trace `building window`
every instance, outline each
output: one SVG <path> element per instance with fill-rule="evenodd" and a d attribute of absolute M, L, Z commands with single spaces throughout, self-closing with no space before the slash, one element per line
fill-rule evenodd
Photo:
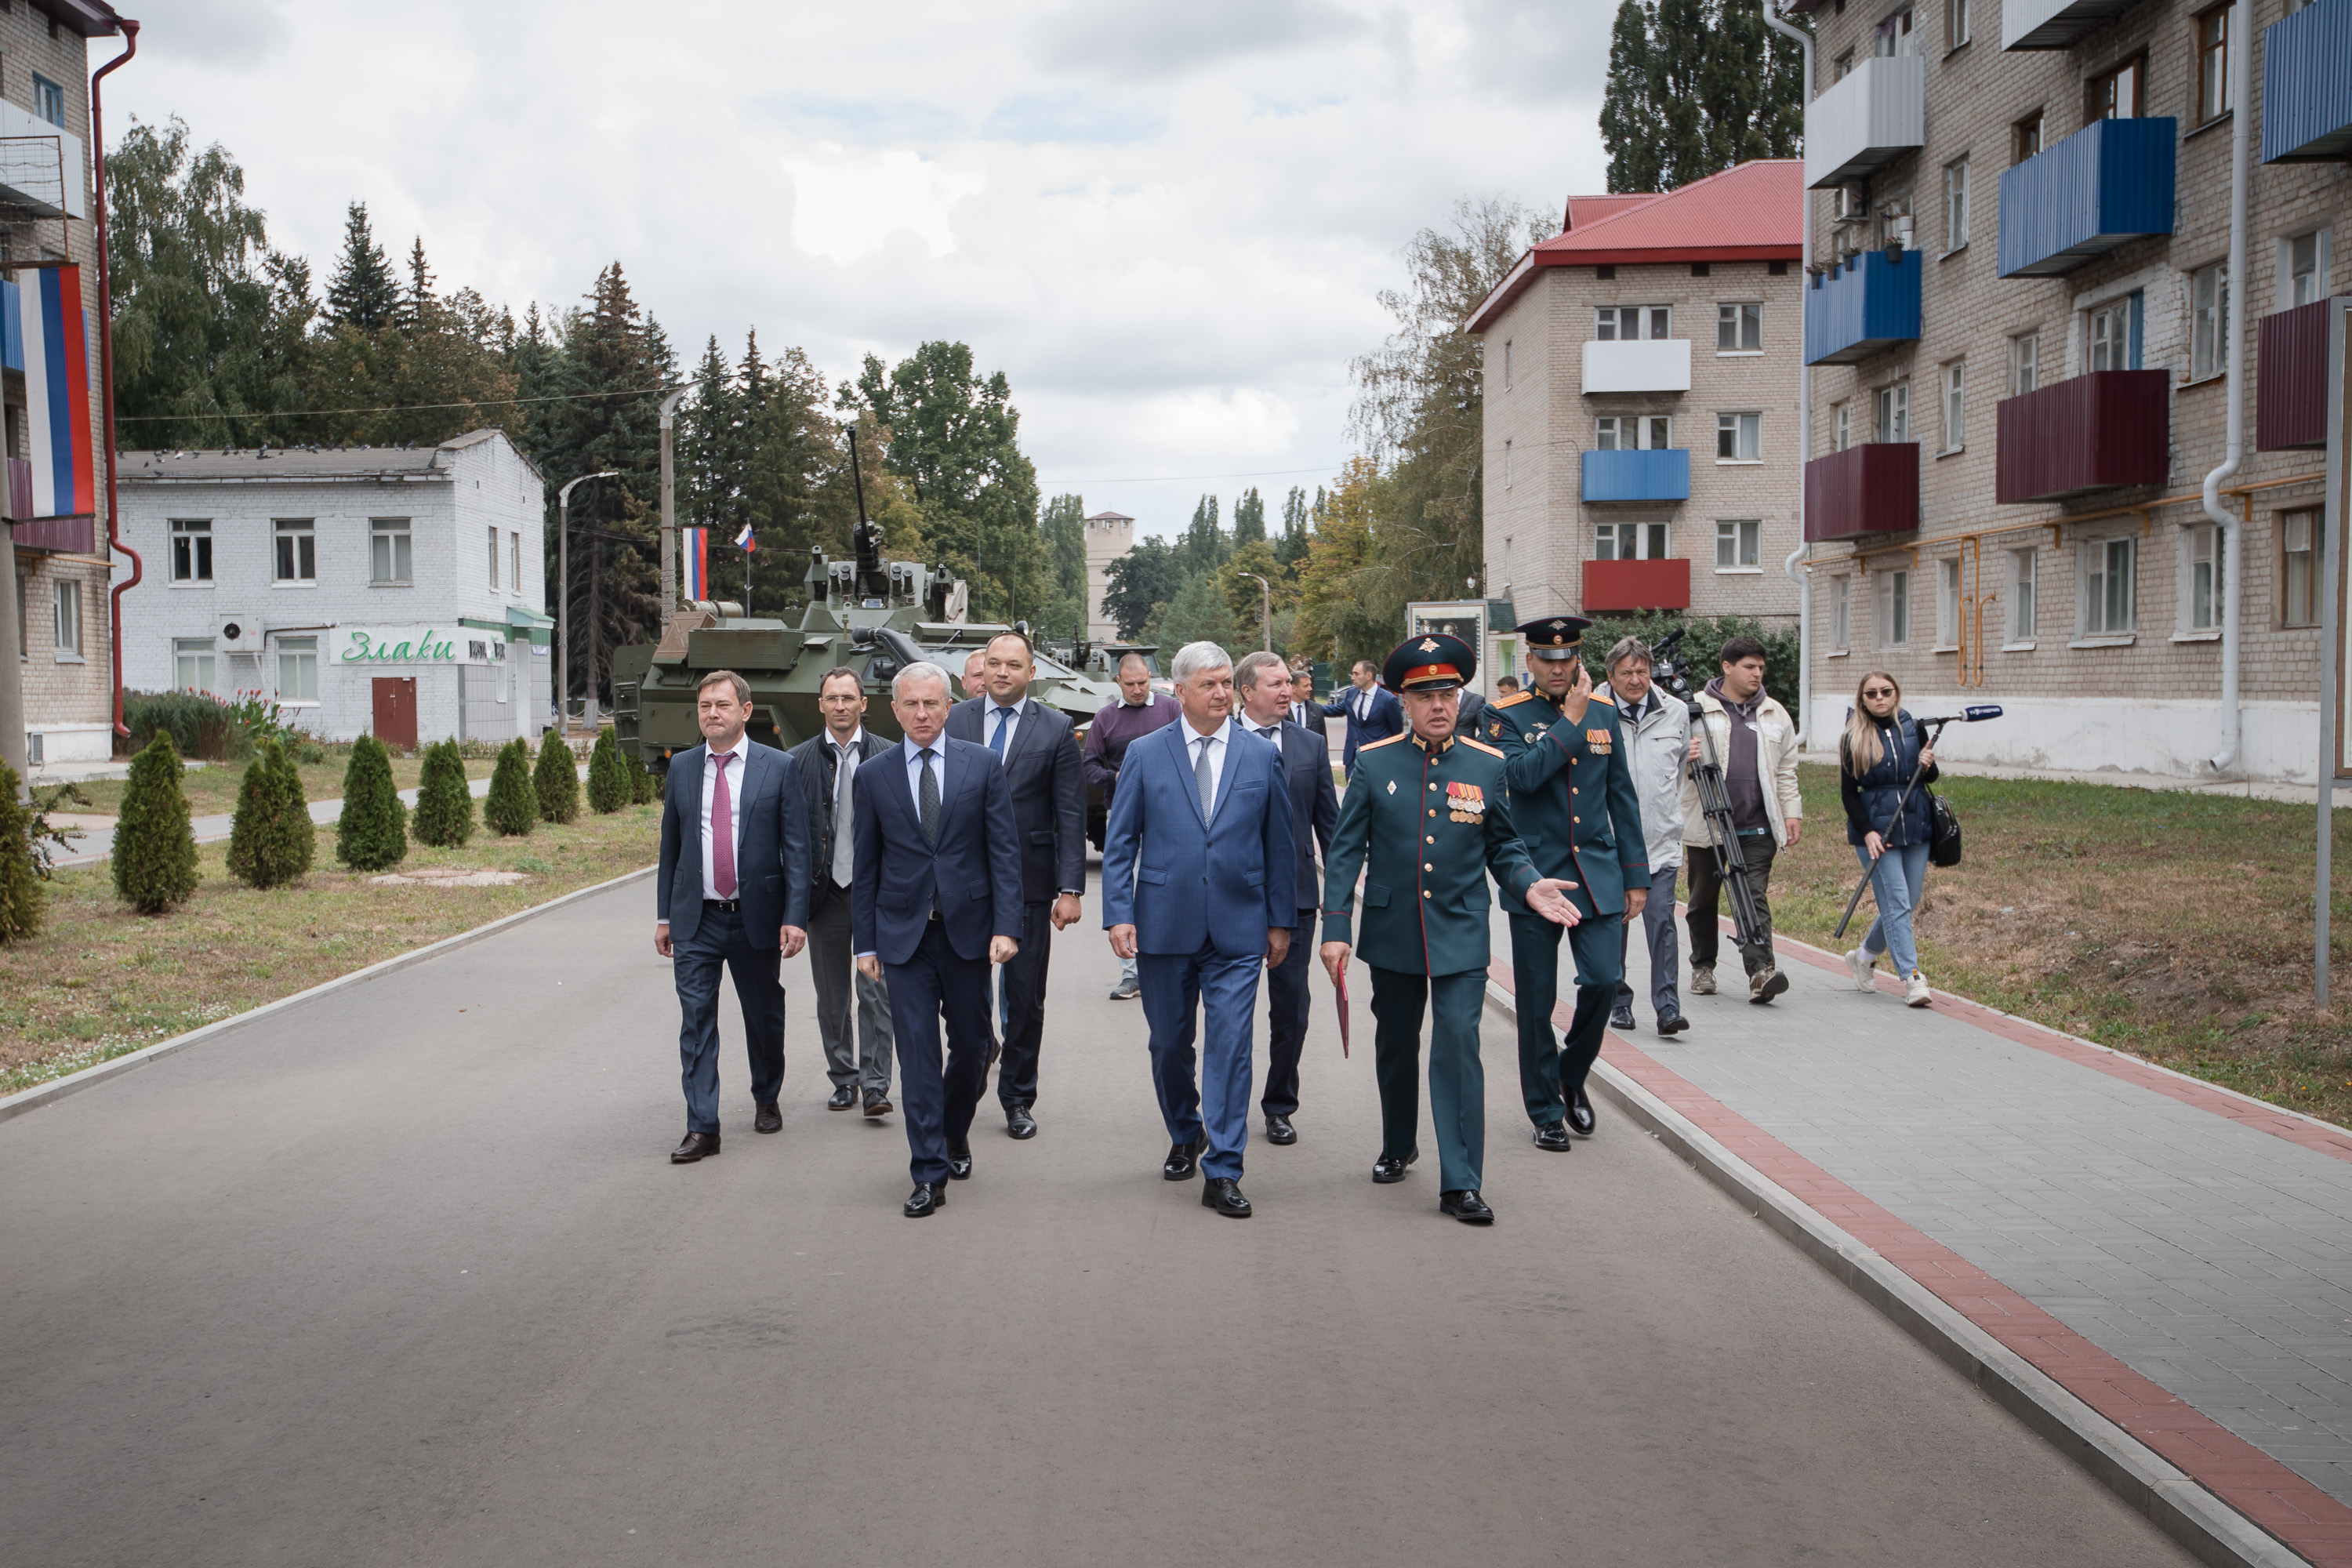
<path fill-rule="evenodd" d="M 1717 460 L 1727 462 L 1754 462 L 1761 460 L 1760 443 L 1761 415 L 1758 413 L 1724 413 L 1717 416 Z"/>
<path fill-rule="evenodd" d="M 1843 401 L 1833 405 L 1832 426 L 1832 450 L 1843 451 L 1853 446 L 1852 419 L 1852 405 L 1850 401 Z"/>
<path fill-rule="evenodd" d="M 1664 522 L 1600 522 L 1595 529 L 1594 559 L 1601 561 L 1647 559 L 1664 559 L 1667 555 L 1668 524 Z"/>
<path fill-rule="evenodd" d="M 2043 111 L 2037 110 L 2013 123 L 2013 163 L 2022 163 L 2039 154 L 2043 148 Z"/>
<path fill-rule="evenodd" d="M 1944 451 L 1950 452 L 1961 450 L 1965 444 L 1965 416 L 1964 400 L 1966 370 L 1965 362 L 1953 362 L 1944 367 L 1943 378 L 1944 382 Z"/>
<path fill-rule="evenodd" d="M 1670 336 L 1671 309 L 1664 305 L 1599 307 L 1596 312 L 1596 338 L 1601 341 L 1634 341 L 1646 336 L 1653 340 L 1664 340 Z"/>
<path fill-rule="evenodd" d="M 2138 290 L 2090 310 L 2089 328 L 2086 340 L 2087 371 L 2097 372 L 2140 368 L 2144 297 Z"/>
<path fill-rule="evenodd" d="M 1671 418 L 1667 416 L 1603 416 L 1596 420 L 1596 446 L 1601 450 L 1664 449 L 1670 446 Z"/>
<path fill-rule="evenodd" d="M 53 583 L 53 610 L 56 656 L 59 660 L 75 661 L 81 659 L 83 651 L 82 611 L 82 585 L 79 580 L 60 578 Z"/>
<path fill-rule="evenodd" d="M 523 590 L 520 531 L 509 533 L 510 555 L 510 592 L 520 595 Z"/>
<path fill-rule="evenodd" d="M 1854 51 L 1850 48 L 1834 57 L 1832 64 L 1832 82 L 1842 80 L 1851 73 L 1854 65 Z"/>
<path fill-rule="evenodd" d="M 66 126 L 65 91 L 61 85 L 37 73 L 32 76 L 34 109 L 39 118 L 60 129 Z"/>
<path fill-rule="evenodd" d="M 1917 40 L 1914 30 L 1914 13 L 1910 7 L 1906 7 L 1878 23 L 1874 37 L 1874 53 L 1881 58 L 1914 55 L 1919 52 Z"/>
<path fill-rule="evenodd" d="M 371 521 L 372 580 L 374 584 L 405 585 L 412 583 L 412 541 L 410 519 L 375 519 Z"/>
<path fill-rule="evenodd" d="M 2309 510 L 2286 512 L 2280 517 L 2283 599 L 2282 624 L 2292 626 L 2312 626 L 2319 623 L 2320 600 L 2317 543 L 2322 536 L 2319 510 Z"/>
<path fill-rule="evenodd" d="M 1759 302 L 1719 303 L 1717 353 L 1722 354 L 1760 353 L 1762 303 Z"/>
<path fill-rule="evenodd" d="M 2220 628 L 2226 585 L 2221 531 L 2210 522 L 2189 529 L 2188 572 L 2185 598 L 2185 628 L 2195 632 Z"/>
<path fill-rule="evenodd" d="M 2137 539 L 2126 537 L 2085 542 L 2080 548 L 2083 584 L 2081 624 L 2084 634 L 2097 636 L 2129 634 L 2136 625 L 2135 563 Z"/>
<path fill-rule="evenodd" d="M 1913 439 L 1908 421 L 1908 382 L 1879 389 L 1876 394 L 1876 441 L 1883 443 L 1908 442 Z"/>
<path fill-rule="evenodd" d="M 1888 571 L 1881 575 L 1876 619 L 1878 644 L 1883 647 L 1906 644 L 1909 639 L 1909 570 Z"/>
<path fill-rule="evenodd" d="M 1969 161 L 1965 156 L 1945 167 L 1945 215 L 1947 252 L 1955 251 L 1966 245 L 1969 239 Z"/>
<path fill-rule="evenodd" d="M 2229 112 L 2229 43 L 2228 27 L 2230 6 L 2224 5 L 2203 13 L 2194 19 L 2196 77 L 2196 120 L 2199 124 L 2208 123 Z"/>
<path fill-rule="evenodd" d="M 2278 291 L 2292 308 L 2314 303 L 2325 298 L 2330 233 L 2325 228 L 2281 242 L 2286 274 Z"/>
<path fill-rule="evenodd" d="M 2142 114 L 2142 87 L 2145 61 L 2137 56 L 2090 79 L 2088 114 L 2091 119 L 2137 118 Z"/>
<path fill-rule="evenodd" d="M 282 702 L 315 702 L 318 699 L 318 669 L 317 639 L 315 636 L 282 637 L 278 638 L 278 700 Z"/>
<path fill-rule="evenodd" d="M 2010 339 L 2011 395 L 2021 395 L 2038 388 L 2038 331 L 2018 335 Z"/>
<path fill-rule="evenodd" d="M 2036 613 L 2035 599 L 2037 551 L 2029 548 L 2010 551 L 2010 641 L 2014 642 L 2031 641 L 2036 635 Z"/>
<path fill-rule="evenodd" d="M 312 519 L 295 520 L 282 519 L 274 521 L 275 559 L 274 580 L 278 583 L 314 583 L 316 579 L 315 528 Z"/>
<path fill-rule="evenodd" d="M 1948 0 L 1947 13 L 1948 22 L 1948 47 L 1956 49 L 1972 41 L 1972 19 L 1970 0 Z"/>
<path fill-rule="evenodd" d="M 215 658 L 214 641 L 208 637 L 173 640 L 176 689 L 210 694 L 215 691 Z"/>
<path fill-rule="evenodd" d="M 1851 590 L 1853 579 L 1849 576 L 1840 575 L 1830 580 L 1832 648 L 1840 652 L 1849 648 L 1851 641 Z"/>
<path fill-rule="evenodd" d="M 1503 346 L 1502 363 L 1504 386 L 1506 390 L 1509 390 L 1513 384 L 1513 342 L 1507 339 Z"/>
<path fill-rule="evenodd" d="M 2192 321 L 2191 381 L 2201 380 L 2221 374 L 2226 366 L 2230 282 L 2226 261 L 2201 268 L 2193 273 L 2190 291 Z"/>
<path fill-rule="evenodd" d="M 1957 557 L 1937 562 L 1937 587 L 1936 638 L 1937 646 L 1947 647 L 1958 646 L 1961 628 L 1961 563 Z"/>
<path fill-rule="evenodd" d="M 499 560 L 500 531 L 494 526 L 488 529 L 488 585 L 494 593 L 499 587 Z"/>
<path fill-rule="evenodd" d="M 1503 485 L 1507 489 L 1511 487 L 1513 480 L 1512 469 L 1513 466 L 1513 441 L 1507 439 L 1503 446 Z"/>
<path fill-rule="evenodd" d="M 1755 568 L 1760 566 L 1760 520 L 1719 520 L 1716 526 L 1716 564 L 1718 569 Z"/>
<path fill-rule="evenodd" d="M 214 575 L 212 525 L 210 520 L 173 520 L 171 523 L 171 577 L 173 582 L 211 583 Z"/>

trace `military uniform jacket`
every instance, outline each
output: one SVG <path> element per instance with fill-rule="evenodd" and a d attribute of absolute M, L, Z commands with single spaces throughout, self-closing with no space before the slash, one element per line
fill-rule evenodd
<path fill-rule="evenodd" d="M 1560 708 L 1539 692 L 1525 691 L 1486 705 L 1486 736 L 1500 749 L 1513 801 L 1513 817 L 1527 853 L 1541 877 L 1564 879 L 1579 884 L 1568 895 L 1582 916 L 1622 915 L 1626 887 L 1649 887 L 1646 839 L 1618 716 L 1611 703 L 1591 700 L 1579 725 L 1565 724 Z M 1529 912 L 1512 889 L 1506 888 L 1505 905 L 1514 914 Z"/>
<path fill-rule="evenodd" d="M 1454 739 L 1433 748 L 1408 731 L 1360 747 L 1326 856 L 1323 941 L 1349 942 L 1353 896 L 1360 873 L 1365 876 L 1359 956 L 1376 968 L 1438 975 L 1486 969 L 1490 958 L 1489 868 L 1515 904 L 1539 877 L 1514 830 L 1503 755 L 1475 740 Z"/>

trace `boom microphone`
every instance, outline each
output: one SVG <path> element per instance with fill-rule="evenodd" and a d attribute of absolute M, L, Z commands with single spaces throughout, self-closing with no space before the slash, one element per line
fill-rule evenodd
<path fill-rule="evenodd" d="M 1915 722 L 1921 725 L 1940 725 L 1951 722 L 1977 722 L 2002 717 L 2003 710 L 2000 705 L 1969 705 L 1958 714 L 1917 719 Z"/>

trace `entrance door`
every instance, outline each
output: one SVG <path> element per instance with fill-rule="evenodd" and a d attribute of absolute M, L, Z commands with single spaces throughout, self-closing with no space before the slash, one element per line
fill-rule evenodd
<path fill-rule="evenodd" d="M 415 678 L 378 678 L 373 679 L 373 729 L 375 738 L 386 745 L 414 752 L 417 743 L 416 681 Z"/>

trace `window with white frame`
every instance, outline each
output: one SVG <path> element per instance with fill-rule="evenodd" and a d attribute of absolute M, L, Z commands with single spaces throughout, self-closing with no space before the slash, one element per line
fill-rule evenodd
<path fill-rule="evenodd" d="M 1732 570 L 1760 567 L 1760 520 L 1717 520 L 1716 526 L 1716 565 L 1718 570 Z"/>
<path fill-rule="evenodd" d="M 1671 336 L 1671 307 L 1661 305 L 1598 307 L 1596 312 L 1596 338 L 1601 341 L 1664 340 Z"/>
<path fill-rule="evenodd" d="M 1852 576 L 1841 575 L 1830 579 L 1830 626 L 1832 650 L 1843 651 L 1851 647 L 1852 593 Z"/>
<path fill-rule="evenodd" d="M 2195 121 L 2201 125 L 2216 121 L 2230 111 L 2229 54 L 2230 50 L 2229 26 L 2230 5 L 2217 5 L 2194 18 L 2192 25 L 2196 68 Z"/>
<path fill-rule="evenodd" d="M 1962 617 L 1961 593 L 1961 563 L 1957 557 L 1937 562 L 1937 588 L 1936 641 L 1939 647 L 1955 647 L 1959 639 Z"/>
<path fill-rule="evenodd" d="M 171 580 L 175 583 L 212 583 L 214 574 L 212 523 L 210 520 L 183 520 L 171 521 Z"/>
<path fill-rule="evenodd" d="M 176 689 L 215 694 L 216 686 L 215 642 L 209 638 L 182 638 L 173 640 Z"/>
<path fill-rule="evenodd" d="M 1513 481 L 1513 442 L 1507 438 L 1504 443 L 1503 451 L 1502 477 L 1505 489 L 1511 488 Z"/>
<path fill-rule="evenodd" d="M 2036 614 L 2035 595 L 2038 552 L 2032 548 L 2010 550 L 2009 594 L 2010 606 L 2009 640 L 2013 643 L 2032 641 L 2036 635 Z"/>
<path fill-rule="evenodd" d="M 1968 243 L 1969 222 L 1969 160 L 1965 156 L 1945 166 L 1945 244 L 1947 252 L 1958 250 Z"/>
<path fill-rule="evenodd" d="M 2324 227 L 2309 233 L 2281 241 L 2282 276 L 2277 295 L 2289 308 L 2315 303 L 2326 297 L 2331 233 Z"/>
<path fill-rule="evenodd" d="M 2039 384 L 2038 371 L 2039 331 L 2030 331 L 2016 335 L 2010 340 L 2011 396 L 2019 395 L 2037 390 Z"/>
<path fill-rule="evenodd" d="M 1664 449 L 1670 446 L 1671 416 L 1663 415 L 1644 416 L 1618 415 L 1599 416 L 1596 422 L 1596 447 L 1601 450 Z"/>
<path fill-rule="evenodd" d="M 1853 407 L 1850 400 L 1836 403 L 1832 409 L 1832 450 L 1843 451 L 1853 446 Z"/>
<path fill-rule="evenodd" d="M 2080 626 L 2085 636 L 2119 636 L 2132 633 L 2136 626 L 2136 538 L 2126 537 L 2084 542 L 2077 547 L 2081 584 Z"/>
<path fill-rule="evenodd" d="M 280 584 L 297 583 L 309 584 L 316 581 L 316 550 L 314 521 L 310 519 L 280 519 L 273 521 L 274 559 L 273 580 Z"/>
<path fill-rule="evenodd" d="M 1757 462 L 1761 460 L 1760 413 L 1719 413 L 1717 416 L 1717 462 Z"/>
<path fill-rule="evenodd" d="M 2086 335 L 2086 369 L 2094 373 L 2140 368 L 2144 294 L 2137 291 L 2091 309 Z"/>
<path fill-rule="evenodd" d="M 1955 49 L 1972 42 L 1972 14 L 1971 0 L 1948 0 L 1947 8 L 1948 36 L 1948 48 Z"/>
<path fill-rule="evenodd" d="M 1906 382 L 1878 389 L 1876 395 L 1876 440 L 1881 443 L 1907 443 L 1913 439 L 1909 424 L 1909 385 Z"/>
<path fill-rule="evenodd" d="M 278 637 L 278 700 L 282 702 L 315 702 L 318 699 L 318 671 L 317 637 L 312 636 Z"/>
<path fill-rule="evenodd" d="M 1914 8 L 1906 6 L 1883 19 L 1877 26 L 1874 37 L 1874 53 L 1881 57 L 1911 56 L 1920 52 L 1920 40 L 1915 30 Z"/>
<path fill-rule="evenodd" d="M 1667 522 L 1603 521 L 1595 526 L 1594 560 L 1664 560 L 1667 554 L 1669 533 Z"/>
<path fill-rule="evenodd" d="M 2279 534 L 2282 557 L 2282 624 L 2290 626 L 2316 626 L 2320 618 L 2318 542 L 2322 536 L 2321 513 L 2315 510 L 2300 510 L 2281 514 Z"/>
<path fill-rule="evenodd" d="M 1955 361 L 1943 367 L 1943 450 L 1950 452 L 1961 450 L 1965 444 L 1965 391 L 1966 362 Z"/>
<path fill-rule="evenodd" d="M 1874 616 L 1877 645 L 1883 647 L 1905 645 L 1909 641 L 1909 611 L 1910 573 L 1906 568 L 1879 574 L 1876 612 Z"/>
<path fill-rule="evenodd" d="M 2192 274 L 2190 290 L 2191 320 L 2191 380 L 2201 380 L 2221 374 L 2226 365 L 2229 299 L 2228 270 L 2226 261 L 2201 268 Z"/>
<path fill-rule="evenodd" d="M 2216 630 L 2221 626 L 2226 585 L 2223 543 L 2219 528 L 2210 522 L 2189 528 L 2185 552 L 2182 627 L 2190 632 Z"/>
<path fill-rule="evenodd" d="M 413 582 L 412 532 L 410 519 L 371 519 L 371 544 L 372 581 L 377 585 L 407 585 Z"/>
<path fill-rule="evenodd" d="M 1726 302 L 1718 304 L 1717 354 L 1761 353 L 1761 302 Z"/>
<path fill-rule="evenodd" d="M 523 590 L 522 571 L 520 550 L 520 536 L 518 531 L 509 533 L 510 554 L 509 566 L 510 592 L 519 595 Z"/>
<path fill-rule="evenodd" d="M 491 525 L 488 530 L 488 585 L 494 593 L 499 586 L 500 530 Z"/>
<path fill-rule="evenodd" d="M 53 583 L 53 612 L 56 657 L 62 661 L 79 661 L 83 654 L 82 584 L 78 580 L 60 577 Z"/>

